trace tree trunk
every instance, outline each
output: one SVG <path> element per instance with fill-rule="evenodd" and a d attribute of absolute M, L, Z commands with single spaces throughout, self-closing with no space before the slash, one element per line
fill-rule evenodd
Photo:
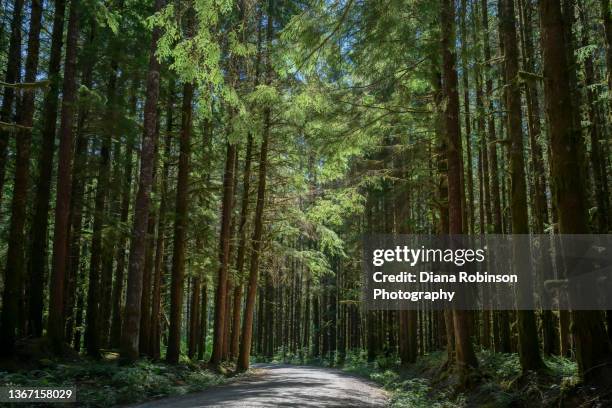
<path fill-rule="evenodd" d="M 37 161 L 38 169 L 37 186 L 34 201 L 34 214 L 32 219 L 30 237 L 29 275 L 31 279 L 29 301 L 29 320 L 28 325 L 32 334 L 37 337 L 42 336 L 43 319 L 44 283 L 46 281 L 48 220 L 50 204 L 52 173 L 58 105 L 58 95 L 60 87 L 60 71 L 65 10 L 65 0 L 54 0 L 54 14 L 49 61 L 49 66 L 47 75 L 50 85 L 44 99 L 43 108 L 42 143 Z M 2 189 L 0 180 L 0 198 Z"/>
<path fill-rule="evenodd" d="M 20 315 L 19 311 L 23 306 L 23 289 L 25 274 L 25 238 L 24 233 L 26 218 L 27 199 L 29 176 L 29 164 L 33 117 L 35 108 L 34 91 L 25 92 L 20 103 L 17 108 L 17 122 L 28 129 L 17 130 L 16 139 L 16 161 L 11 208 L 11 217 L 6 258 L 5 280 L 4 285 L 2 319 L 2 332 L 1 343 L 3 347 L 2 353 L 12 353 L 17 330 L 20 326 L 17 321 Z M 40 0 L 32 0 L 27 54 L 25 69 L 25 82 L 34 82 L 36 78 L 39 56 L 39 36 L 41 27 L 42 5 Z"/>
<path fill-rule="evenodd" d="M 173 120 L 174 98 L 174 83 L 172 80 L 168 88 L 168 103 L 166 111 L 166 135 L 164 145 L 164 161 L 161 179 L 161 199 L 158 218 L 156 251 L 151 313 L 151 332 L 149 348 L 152 358 L 158 359 L 160 355 L 161 327 L 160 328 L 161 310 L 161 293 L 162 279 L 165 267 L 164 262 L 165 254 L 164 254 L 166 243 L 165 239 L 167 212 L 168 188 L 168 178 L 172 159 L 171 155 L 172 143 Z"/>
<path fill-rule="evenodd" d="M 575 126 L 571 91 L 569 73 L 570 68 L 567 59 L 561 7 L 560 3 L 540 0 L 539 4 L 541 29 L 542 34 L 541 38 L 544 66 L 546 110 L 550 126 L 551 144 L 552 177 L 559 218 L 559 233 L 564 234 L 588 234 L 587 212 L 585 207 L 587 200 L 581 172 L 576 170 L 581 168 L 583 149 L 580 129 Z M 571 312 L 579 373 L 586 382 L 609 378 L 609 366 L 611 355 L 610 346 L 599 311 L 575 311 Z M 572 295 L 581 288 L 574 288 L 570 293 L 570 303 Z"/>
<path fill-rule="evenodd" d="M 236 145 L 228 142 L 227 149 L 223 187 L 223 196 L 221 220 L 221 229 L 219 251 L 219 260 L 220 264 L 218 274 L 217 285 L 217 289 L 215 301 L 215 316 L 212 355 L 211 354 L 210 364 L 217 365 L 221 362 L 223 355 L 223 346 L 226 339 L 224 335 L 226 322 L 227 296 L 231 230 L 231 210 L 233 198 L 234 174 L 236 155 Z"/>
<path fill-rule="evenodd" d="M 467 210 L 468 220 L 464 220 L 464 223 L 467 224 L 467 230 L 470 234 L 474 234 L 474 218 L 475 214 L 474 205 L 474 192 L 473 179 L 472 160 L 471 123 L 469 89 L 469 69 L 467 61 L 467 54 L 469 51 L 467 43 L 468 36 L 467 31 L 466 17 L 467 11 L 467 0 L 461 0 L 460 26 L 462 51 L 461 54 L 464 109 L 465 127 L 466 134 L 465 138 L 466 142 L 466 169 L 465 176 L 467 180 L 466 186 L 467 190 Z"/>
<path fill-rule="evenodd" d="M 416 310 L 401 310 L 398 315 L 399 325 L 399 343 L 400 357 L 402 366 L 406 367 L 416 362 L 417 356 L 417 314 Z M 394 187 L 394 202 L 395 220 L 396 224 L 395 229 L 396 233 L 401 234 L 411 234 L 410 226 L 411 187 L 407 181 L 404 181 L 400 184 L 396 183 Z M 405 153 L 399 162 L 395 166 L 401 169 L 405 164 L 410 162 L 410 157 Z M 411 175 L 410 171 L 402 171 L 400 169 L 400 173 L 396 176 L 400 179 L 404 179 L 409 180 Z"/>
<path fill-rule="evenodd" d="M 506 82 L 505 86 L 508 135 L 510 143 L 509 151 L 510 161 L 512 234 L 529 234 L 529 227 L 527 197 L 527 190 L 525 178 L 525 163 L 523 153 L 524 148 L 523 144 L 521 98 L 518 76 L 519 72 L 518 53 L 514 0 L 499 0 L 499 7 L 500 33 L 503 38 L 505 55 L 504 59 Z M 535 315 L 533 310 L 517 310 L 517 324 L 519 340 L 519 356 L 523 371 L 543 369 L 544 365 L 540 355 Z M 513 239 L 514 273 L 520 276 L 528 289 L 532 287 L 528 284 L 532 273 L 528 263 L 520 262 L 522 252 L 530 249 L 524 247 L 519 239 Z M 518 291 L 519 301 L 522 305 L 533 304 L 533 295 L 529 289 Z"/>
<path fill-rule="evenodd" d="M 491 184 L 490 189 L 493 233 L 498 234 L 502 233 L 502 220 L 500 200 L 500 192 L 498 170 L 495 123 L 493 115 L 494 108 L 493 97 L 493 84 L 491 72 L 486 74 L 486 91 L 488 112 L 490 116 L 488 120 L 488 151 L 489 167 L 488 171 Z M 488 15 L 487 0 L 482 0 L 482 22 L 484 37 L 484 57 L 488 64 L 491 59 L 491 51 L 489 41 L 489 32 Z"/>
<path fill-rule="evenodd" d="M 115 41 L 111 41 L 110 46 L 114 48 L 109 52 L 112 57 L 110 66 L 111 70 L 108 86 L 106 111 L 104 115 L 108 124 L 102 141 L 103 145 L 107 145 L 107 155 L 109 159 L 113 136 L 118 134 L 114 124 L 118 122 L 117 91 L 118 70 L 119 66 L 115 53 L 122 48 Z M 106 223 L 112 223 L 116 222 L 118 196 L 117 189 L 112 188 L 114 183 L 119 184 L 119 165 L 114 166 L 113 184 L 110 183 L 111 161 L 110 159 L 104 169 L 101 162 L 97 188 L 105 184 L 104 200 L 109 203 L 102 206 L 111 208 L 105 211 L 107 218 L 110 214 L 114 218 Z M 100 288 L 100 294 L 111 294 L 113 289 L 113 258 L 111 254 L 115 254 L 117 241 L 113 230 L 113 239 L 103 241 L 103 254 L 109 254 L 102 257 L 100 264 L 101 269 Z M 112 296 L 100 296 L 99 310 L 100 322 L 99 326 L 100 346 L 105 347 L 109 346 L 112 307 Z M 115 144 L 112 162 L 119 162 L 120 144 Z M 121 5 L 117 12 L 123 11 Z"/>
<path fill-rule="evenodd" d="M 149 347 L 151 338 L 151 309 L 152 289 L 153 273 L 155 262 L 155 245 L 156 243 L 155 230 L 157 222 L 155 209 L 153 206 L 149 215 L 147 230 L 147 241 L 145 251 L 145 258 L 143 272 L 143 288 L 141 302 L 141 316 L 139 340 L 140 344 L 139 347 L 140 353 L 151 357 L 151 352 Z M 152 194 L 156 196 L 156 176 L 154 173 L 153 180 Z M 154 166 L 154 172 L 156 174 L 157 159 Z M 155 157 L 158 157 L 157 147 Z"/>
<path fill-rule="evenodd" d="M 584 61 L 585 84 L 587 100 L 587 109 L 589 121 L 588 131 L 591 149 L 590 152 L 590 160 L 592 169 L 595 200 L 597 210 L 595 216 L 596 233 L 606 234 L 611 226 L 608 183 L 608 176 L 605 157 L 602 151 L 603 142 L 607 142 L 604 135 L 603 139 L 601 134 L 602 126 L 605 134 L 605 121 L 601 120 L 597 108 L 597 96 L 593 89 L 597 82 L 595 76 L 594 62 L 592 56 L 588 56 Z M 585 5 L 583 4 L 578 7 L 582 24 L 582 47 L 586 47 L 590 44 L 590 40 L 588 32 L 589 24 L 585 9 Z"/>
<path fill-rule="evenodd" d="M 82 333 L 80 326 L 76 324 L 75 311 L 75 302 L 84 302 L 84 297 L 81 289 L 77 300 L 78 281 L 84 282 L 83 269 L 81 262 L 82 246 L 83 214 L 86 192 L 86 185 L 88 181 L 86 177 L 88 166 L 87 166 L 89 138 L 85 130 L 85 125 L 88 119 L 90 111 L 89 107 L 83 104 L 78 109 L 76 131 L 76 142 L 72 172 L 72 177 L 69 225 L 69 260 L 66 266 L 64 290 L 64 314 L 66 339 L 70 340 L 73 336 L 73 330 L 78 329 L 78 342 L 75 342 L 75 349 Z M 88 63 L 82 68 L 81 79 L 81 85 L 91 90 L 93 78 L 94 59 L 88 59 Z M 95 37 L 95 27 L 91 25 L 85 49 L 90 50 Z M 76 307 L 76 315 L 82 322 L 83 312 Z M 89 210 L 85 219 L 89 220 Z M 77 339 L 77 332 L 73 338 Z M 87 229 L 92 228 L 88 225 Z"/>
<path fill-rule="evenodd" d="M 259 267 L 259 258 L 262 245 L 261 241 L 263 233 L 263 221 L 265 202 L 267 167 L 268 145 L 270 137 L 271 125 L 271 110 L 270 106 L 265 106 L 263 114 L 264 125 L 259 161 L 258 187 L 256 207 L 254 218 L 254 229 L 252 237 L 252 246 L 247 295 L 242 330 L 242 342 L 240 348 L 237 364 L 237 370 L 244 371 L 248 369 L 250 357 L 253 327 L 253 319 L 257 290 L 257 286 Z M 274 0 L 268 0 L 267 46 L 266 71 L 266 81 L 268 85 L 272 82 L 271 50 L 273 33 L 274 5 Z"/>
<path fill-rule="evenodd" d="M 546 181 L 542 149 L 540 141 L 541 131 L 540 119 L 541 113 L 537 84 L 530 81 L 525 85 L 529 126 L 529 138 L 533 178 L 532 196 L 533 194 L 532 207 L 533 221 L 534 227 L 533 232 L 537 234 L 545 234 L 545 224 L 549 222 L 548 217 L 548 206 L 546 196 Z M 531 0 L 521 0 L 519 4 L 522 30 L 523 34 L 523 58 L 524 70 L 534 74 L 536 69 L 535 63 L 532 22 L 533 18 L 533 4 Z M 557 342 L 557 334 L 554 322 L 555 318 L 551 310 L 542 310 L 542 325 L 543 351 L 545 355 L 551 354 Z M 547 272 L 551 270 L 550 254 L 538 252 L 537 256 L 541 272 L 538 280 L 541 285 L 545 279 L 552 279 Z"/>
<path fill-rule="evenodd" d="M 11 23 L 11 33 L 7 58 L 6 63 L 5 82 L 10 84 L 19 82 L 21 69 L 21 48 L 22 38 L 21 29 L 24 0 L 15 0 L 13 6 L 13 13 Z M 0 202 L 1 204 L 4 185 L 8 146 L 10 134 L 8 130 L 4 128 L 0 128 Z M 15 100 L 15 89 L 11 87 L 4 87 L 2 106 L 0 110 L 0 121 L 7 123 L 13 122 L 13 104 Z"/>
<path fill-rule="evenodd" d="M 200 323 L 200 304 L 199 306 L 200 298 L 200 289 L 201 285 L 200 276 L 196 276 L 192 278 L 192 284 L 191 303 L 190 308 L 191 312 L 189 324 L 188 345 L 188 357 L 193 360 L 197 353 L 197 346 L 199 337 L 198 334 L 198 327 Z"/>
<path fill-rule="evenodd" d="M 232 190 L 230 210 L 229 246 L 227 258 L 228 267 L 226 291 L 225 314 L 225 321 L 222 348 L 222 360 L 230 360 L 231 326 L 233 320 L 232 316 L 233 304 L 231 300 L 234 289 L 234 279 L 229 273 L 230 267 L 229 265 L 233 257 L 233 253 L 235 245 L 233 239 L 237 219 L 233 216 L 236 203 L 236 193 L 238 189 L 239 157 L 239 150 L 237 145 L 234 154 L 234 167 L 232 173 Z"/>
<path fill-rule="evenodd" d="M 76 59 L 77 51 L 79 10 L 80 6 L 77 0 L 72 0 L 70 7 L 64 69 L 64 79 L 62 93 L 63 98 L 62 103 L 60 130 L 60 143 L 58 157 L 58 162 L 53 250 L 53 265 L 50 288 L 49 315 L 47 333 L 56 353 L 61 353 L 62 344 L 64 339 L 64 283 L 66 267 L 68 260 L 67 254 L 69 239 L 69 217 L 72 174 L 71 170 L 74 109 L 77 94 L 76 73 L 77 68 Z"/>
<path fill-rule="evenodd" d="M 612 116 L 612 9 L 610 5 L 610 0 L 600 0 L 600 5 L 606 41 L 606 56 L 607 76 L 608 92 L 610 93 L 608 107 L 610 112 L 610 116 Z"/>
<path fill-rule="evenodd" d="M 241 311 L 243 286 L 242 281 L 243 276 L 246 251 L 247 235 L 246 226 L 249 209 L 250 185 L 253 137 L 249 132 L 247 143 L 243 176 L 243 189 L 242 193 L 240 218 L 238 230 L 239 242 L 237 252 L 236 270 L 237 279 L 235 286 L 233 304 L 232 334 L 231 339 L 230 352 L 232 359 L 238 356 L 240 332 L 240 315 Z"/>
<path fill-rule="evenodd" d="M 463 234 L 462 220 L 461 161 L 461 135 L 459 123 L 459 106 L 458 83 L 454 48 L 455 4 L 454 0 L 442 0 L 441 24 L 442 28 L 442 38 L 443 82 L 443 92 L 446 98 L 445 114 L 445 129 L 448 140 L 447 152 L 448 174 L 449 234 Z M 456 357 L 460 375 L 465 379 L 469 369 L 477 368 L 478 364 L 471 340 L 469 318 L 469 311 L 453 310 L 453 319 L 456 343 Z"/>
<path fill-rule="evenodd" d="M 198 360 L 203 360 L 206 352 L 206 342 L 208 331 L 208 290 L 206 281 L 206 277 L 202 289 L 201 309 L 200 318 L 200 326 L 198 344 Z"/>
<path fill-rule="evenodd" d="M 116 260 L 115 279 L 112 294 L 112 313 L 111 322 L 110 345 L 113 349 L 119 347 L 121 338 L 122 304 L 124 282 L 125 262 L 126 259 L 125 248 L 127 237 L 122 231 L 119 238 L 115 256 Z M 132 142 L 128 141 L 125 154 L 125 158 L 121 199 L 120 219 L 119 220 L 123 226 L 128 222 L 131 193 L 133 158 L 133 151 Z"/>
<path fill-rule="evenodd" d="M 185 257 L 186 235 L 188 224 L 189 180 L 191 145 L 192 121 L 194 85 L 186 82 L 183 87 L 182 119 L 181 126 L 180 147 L 175 214 L 173 258 L 172 263 L 172 272 L 170 318 L 169 338 L 166 357 L 167 363 L 177 364 L 180 356 L 180 340 L 183 302 Z"/>
<path fill-rule="evenodd" d="M 153 169 L 157 130 L 157 103 L 159 95 L 160 64 L 156 56 L 157 45 L 161 32 L 159 28 L 155 28 L 152 33 L 148 70 L 146 84 L 144 115 L 144 132 L 141 151 L 141 160 L 138 192 L 136 199 L 129 259 L 127 290 L 126 295 L 125 315 L 122 324 L 121 343 L 121 357 L 127 361 L 133 361 L 139 357 L 139 336 L 144 254 L 146 243 L 146 230 L 148 222 L 150 199 L 153 177 Z M 155 11 L 160 11 L 164 4 L 164 0 L 155 0 Z"/>
<path fill-rule="evenodd" d="M 102 140 L 99 159 L 95 199 L 94 220 L 92 238 L 87 303 L 87 323 L 85 333 L 85 342 L 88 355 L 95 358 L 100 357 L 100 348 L 102 344 L 102 340 L 107 334 L 104 328 L 109 326 L 102 320 L 109 315 L 102 313 L 101 294 L 103 289 L 107 294 L 110 288 L 109 276 L 105 277 L 101 276 L 101 267 L 104 250 L 102 233 L 104 228 L 104 221 L 106 214 L 106 198 L 108 193 L 110 177 L 110 153 L 114 119 L 113 114 L 116 93 L 117 71 L 118 67 L 116 61 L 111 61 L 111 72 L 108 83 L 105 122 L 107 123 Z"/>

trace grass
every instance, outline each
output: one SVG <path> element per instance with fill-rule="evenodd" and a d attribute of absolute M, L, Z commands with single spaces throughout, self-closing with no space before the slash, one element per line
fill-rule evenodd
<path fill-rule="evenodd" d="M 93 407 L 108 407 L 122 404 L 135 403 L 170 396 L 181 395 L 202 390 L 228 381 L 227 377 L 195 364 L 188 363 L 184 360 L 178 365 L 174 366 L 148 360 L 141 360 L 132 365 L 126 366 L 119 365 L 116 361 L 103 361 L 84 360 L 66 363 L 48 361 L 47 366 L 40 369 L 9 373 L 0 371 L 0 385 L 50 387 L 75 386 L 77 390 L 77 400 L 80 406 Z"/>

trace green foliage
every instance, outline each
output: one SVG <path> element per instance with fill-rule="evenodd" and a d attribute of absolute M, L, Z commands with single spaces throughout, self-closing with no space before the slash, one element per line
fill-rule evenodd
<path fill-rule="evenodd" d="M 391 407 L 404 408 L 458 408 L 467 407 L 467 403 L 464 396 L 460 395 L 452 400 L 447 400 L 445 394 L 441 393 L 439 397 L 435 399 L 431 398 L 432 389 L 428 380 L 421 378 L 416 378 L 402 381 L 400 386 L 393 395 L 391 401 Z"/>
<path fill-rule="evenodd" d="M 554 375 L 566 378 L 577 378 L 577 363 L 565 357 L 552 355 L 546 357 L 545 360 L 546 365 L 548 368 Z"/>
<path fill-rule="evenodd" d="M 48 368 L 43 370 L 33 370 L 14 373 L 0 372 L 0 383 L 6 385 L 10 384 L 21 386 L 77 386 L 77 400 L 81 406 L 96 407 L 104 407 L 137 402 L 173 395 L 178 395 L 201 390 L 225 382 L 226 378 L 216 373 L 192 365 L 182 364 L 178 366 L 169 366 L 163 363 L 140 360 L 132 366 L 122 366 L 114 362 L 105 362 L 84 361 L 52 365 Z"/>
<path fill-rule="evenodd" d="M 258 105 L 269 106 L 279 101 L 279 95 L 278 91 L 275 87 L 267 85 L 258 85 L 251 94 L 246 96 L 247 101 L 254 105 Z"/>
<path fill-rule="evenodd" d="M 341 226 L 344 222 L 345 218 L 362 212 L 365 204 L 365 197 L 359 193 L 356 189 L 351 188 L 337 190 L 318 199 L 308 212 L 308 219 L 313 222 L 327 225 L 331 227 L 336 227 Z"/>
<path fill-rule="evenodd" d="M 118 13 L 117 10 L 113 10 L 107 6 L 104 2 L 98 1 L 92 1 L 96 20 L 100 26 L 105 26 L 109 28 L 113 34 L 117 34 L 119 31 L 120 22 L 121 18 Z"/>
<path fill-rule="evenodd" d="M 481 369 L 484 371 L 503 381 L 507 381 L 520 375 L 521 371 L 520 362 L 517 353 L 498 353 L 488 350 L 483 350 L 480 354 L 482 361 Z"/>
<path fill-rule="evenodd" d="M 157 54 L 159 58 L 170 62 L 170 67 L 183 81 L 194 82 L 206 88 L 210 86 L 219 88 L 224 81 L 220 66 L 221 54 L 220 42 L 216 36 L 216 27 L 219 21 L 219 17 L 229 12 L 232 6 L 232 2 L 225 0 L 198 0 L 193 3 L 194 13 L 188 8 L 184 10 L 177 10 L 173 4 L 169 4 L 161 11 L 148 19 L 148 28 L 161 27 L 163 34 L 158 43 Z M 209 100 L 208 91 L 202 94 L 205 100 Z"/>

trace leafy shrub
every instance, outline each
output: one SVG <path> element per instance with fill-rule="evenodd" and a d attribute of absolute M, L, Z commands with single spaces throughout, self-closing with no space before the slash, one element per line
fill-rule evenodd
<path fill-rule="evenodd" d="M 143 401 L 166 396 L 184 394 L 188 392 L 201 390 L 211 386 L 223 383 L 227 379 L 221 375 L 208 370 L 204 370 L 193 364 L 181 364 L 177 366 L 169 366 L 162 363 L 145 360 L 141 360 L 130 366 L 122 366 L 113 361 L 96 361 L 84 360 L 79 362 L 60 364 L 52 364 L 44 369 L 19 372 L 15 373 L 0 372 L 0 384 L 12 384 L 22 386 L 77 386 L 77 398 L 80 405 L 90 407 L 106 407 Z"/>

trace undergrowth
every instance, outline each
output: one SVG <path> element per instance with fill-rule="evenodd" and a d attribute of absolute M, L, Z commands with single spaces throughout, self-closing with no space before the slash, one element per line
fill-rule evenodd
<path fill-rule="evenodd" d="M 224 383 L 228 379 L 220 374 L 200 366 L 183 361 L 178 365 L 174 366 L 148 360 L 140 360 L 133 365 L 123 366 L 114 361 L 103 361 L 83 360 L 69 363 L 54 363 L 49 361 L 47 366 L 39 369 L 9 373 L 0 371 L 0 383 L 4 386 L 11 385 L 23 387 L 33 386 L 40 387 L 76 387 L 79 406 L 96 407 L 105 407 L 138 402 L 169 396 L 181 395 Z"/>

